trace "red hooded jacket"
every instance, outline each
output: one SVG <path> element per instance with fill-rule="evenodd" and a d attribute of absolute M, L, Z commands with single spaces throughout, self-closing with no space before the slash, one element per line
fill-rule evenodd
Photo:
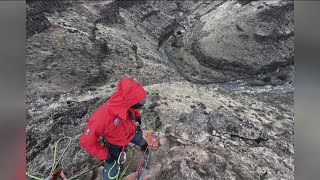
<path fill-rule="evenodd" d="M 94 156 L 101 160 L 105 160 L 108 156 L 108 149 L 100 144 L 98 140 L 101 135 L 106 139 L 108 143 L 121 146 L 126 146 L 133 138 L 136 127 L 135 121 L 130 119 L 128 113 L 129 108 L 133 105 L 142 101 L 146 96 L 146 92 L 140 83 L 135 81 L 130 78 L 124 78 L 119 81 L 117 90 L 114 94 L 91 115 L 87 121 L 87 124 L 85 128 L 83 133 L 80 138 L 80 145 L 88 152 Z M 136 109 L 129 109 L 136 117 L 140 117 L 140 112 Z"/>

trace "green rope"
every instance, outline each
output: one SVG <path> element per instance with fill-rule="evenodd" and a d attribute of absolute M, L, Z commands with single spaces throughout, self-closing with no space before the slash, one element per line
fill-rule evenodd
<path fill-rule="evenodd" d="M 119 168 L 117 174 L 113 177 L 111 177 L 110 173 L 112 169 L 113 169 L 117 162 L 116 161 L 115 159 L 114 162 L 113 166 L 109 169 L 108 174 L 108 178 L 111 179 L 118 179 L 119 172 Z"/>
<path fill-rule="evenodd" d="M 43 179 L 32 175 L 27 172 L 26 175 L 34 179 L 39 180 L 43 180 Z"/>
<path fill-rule="evenodd" d="M 117 175 L 113 177 L 110 176 L 110 173 L 111 171 L 114 167 L 116 163 L 116 159 L 113 165 L 108 172 L 108 178 L 111 179 L 122 180 L 123 177 L 126 173 L 132 161 L 132 154 L 133 154 L 131 149 L 128 149 L 127 151 L 129 159 L 130 158 L 125 167 L 121 172 L 121 174 L 120 171 L 121 170 L 118 170 Z M 120 175 L 118 174 L 120 173 Z"/>
<path fill-rule="evenodd" d="M 121 173 L 119 177 L 119 180 L 122 180 L 123 177 L 127 171 L 129 167 L 132 162 L 132 154 L 133 154 L 131 149 L 128 148 L 127 153 L 128 153 L 128 157 L 130 158 L 126 166 Z"/>
<path fill-rule="evenodd" d="M 63 158 L 66 151 L 69 147 L 72 141 L 71 137 L 61 137 L 56 143 L 54 147 L 54 156 L 53 165 L 51 170 L 50 175 L 53 173 L 60 161 L 63 161 Z M 69 139 L 69 141 L 65 149 L 64 149 L 57 162 L 56 161 L 58 145 L 61 140 L 63 140 L 64 139 Z M 87 173 L 92 170 L 100 166 L 103 162 L 102 160 L 102 162 L 98 164 L 99 165 L 93 167 L 78 174 L 70 178 L 67 179 L 70 180 L 71 180 L 76 178 L 82 175 Z M 30 173 L 26 172 L 26 175 L 31 178 L 38 180 L 42 180 L 45 178 L 41 178 L 31 175 Z"/>
<path fill-rule="evenodd" d="M 56 143 L 54 147 L 54 156 L 53 165 L 50 174 L 51 175 L 54 171 L 58 165 L 61 160 L 62 163 L 64 155 L 66 151 L 69 147 L 72 141 L 71 137 L 61 137 Z M 117 174 L 117 175 L 113 177 L 110 177 L 110 172 L 113 167 L 114 167 L 116 162 L 114 164 L 111 168 L 108 173 L 108 177 L 111 179 L 114 179 L 121 180 L 127 171 L 129 167 L 132 162 L 132 155 L 133 153 L 131 149 L 129 148 L 128 147 L 127 154 L 128 152 L 128 157 L 130 158 L 127 164 L 124 169 L 120 172 L 119 170 Z M 60 141 L 64 140 L 65 139 L 69 139 L 69 141 L 65 149 L 64 149 L 57 162 L 56 161 L 57 157 L 58 145 Z M 83 175 L 96 168 L 100 166 L 104 161 L 102 161 L 97 165 L 87 170 L 83 171 L 76 175 L 69 178 L 67 179 L 70 180 L 75 179 Z M 26 175 L 31 178 L 38 180 L 42 180 L 45 178 L 41 178 L 31 175 L 30 173 L 26 172 Z M 120 174 L 120 176 L 118 175 Z"/>
<path fill-rule="evenodd" d="M 50 173 L 51 174 L 53 173 L 57 166 L 60 161 L 64 156 L 64 154 L 69 147 L 71 143 L 72 140 L 71 137 L 63 137 L 59 139 L 56 143 L 54 149 L 54 157 L 52 169 Z M 69 141 L 65 149 L 64 149 L 57 162 L 55 164 L 57 153 L 58 145 L 61 140 L 63 140 L 64 139 L 69 139 Z"/>
<path fill-rule="evenodd" d="M 103 161 L 101 162 L 97 165 L 89 169 L 82 172 L 77 175 L 73 176 L 70 178 L 67 179 L 70 180 L 71 180 L 79 177 L 83 175 L 84 174 L 85 174 L 94 169 L 100 166 L 101 166 L 102 162 L 103 163 L 105 162 Z"/>
<path fill-rule="evenodd" d="M 62 159 L 62 158 L 64 155 L 64 154 L 69 147 L 71 143 L 72 140 L 71 137 L 63 137 L 59 139 L 56 143 L 54 147 L 54 158 L 52 168 L 50 174 L 51 175 L 54 171 L 58 164 Z M 69 141 L 66 147 L 60 156 L 57 162 L 56 161 L 57 151 L 59 142 L 64 139 L 69 139 Z M 27 172 L 26 175 L 34 179 L 39 180 L 43 180 L 43 178 L 40 178 L 32 175 Z"/>

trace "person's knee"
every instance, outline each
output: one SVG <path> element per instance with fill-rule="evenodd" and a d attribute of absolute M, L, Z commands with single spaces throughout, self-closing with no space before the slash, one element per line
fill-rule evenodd
<path fill-rule="evenodd" d="M 144 134 L 140 131 L 136 131 L 135 134 L 136 137 L 141 138 L 143 135 Z"/>
<path fill-rule="evenodd" d="M 143 138 L 141 138 L 140 143 L 139 141 L 140 146 L 145 146 L 147 143 L 145 139 Z"/>
<path fill-rule="evenodd" d="M 139 146 L 141 146 L 145 145 L 146 142 L 144 138 L 143 137 L 142 133 L 136 132 L 134 137 L 132 141 L 131 142 Z"/>
<path fill-rule="evenodd" d="M 139 142 L 139 141 L 142 137 L 142 136 L 139 132 L 135 132 L 134 135 L 133 139 L 130 141 L 135 144 L 138 142 Z"/>

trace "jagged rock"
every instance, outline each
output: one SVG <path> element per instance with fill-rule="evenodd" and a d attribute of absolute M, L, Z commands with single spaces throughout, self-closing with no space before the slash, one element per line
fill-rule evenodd
<path fill-rule="evenodd" d="M 100 163 L 78 145 L 79 137 L 90 114 L 105 101 L 114 91 L 118 80 L 124 76 L 130 76 L 141 82 L 148 91 L 148 106 L 142 110 L 143 123 L 142 127 L 145 135 L 151 130 L 161 131 L 160 147 L 153 153 L 150 165 L 149 179 L 258 179 L 262 177 L 273 179 L 293 179 L 293 76 L 293 3 L 289 1 L 185 1 L 79 1 L 75 0 L 61 1 L 37 1 L 27 0 L 26 92 L 27 112 L 26 145 L 27 171 L 39 177 L 47 176 L 51 169 L 54 146 L 58 139 L 64 136 L 71 136 L 72 142 L 62 163 L 67 175 L 73 175 Z M 98 168 L 80 179 L 102 179 L 102 168 Z M 134 161 L 127 174 L 134 173 L 142 153 L 134 148 Z M 233 79 L 238 81 L 226 83 L 205 85 L 214 82 L 225 82 Z M 66 146 L 65 140 L 61 145 L 60 149 Z M 240 78 L 253 76 L 244 80 Z"/>
<path fill-rule="evenodd" d="M 196 148 L 191 146 L 193 144 L 198 147 L 211 146 L 210 151 L 217 153 L 218 151 L 222 154 L 215 156 L 217 158 L 208 158 L 200 165 L 213 163 L 216 170 L 220 166 L 216 163 L 220 161 L 224 162 L 223 170 L 219 172 L 212 170 L 213 175 L 210 176 L 206 174 L 203 167 L 191 166 L 192 167 L 196 167 L 198 175 L 204 177 L 204 176 L 213 177 L 216 179 L 223 179 L 227 170 L 237 174 L 235 177 L 244 177 L 247 179 L 254 179 L 259 176 L 254 169 L 249 168 L 248 164 L 257 163 L 272 163 L 276 165 L 274 169 L 267 169 L 277 177 L 275 173 L 279 172 L 278 176 L 286 177 L 292 175 L 292 172 L 287 174 L 291 170 L 280 165 L 278 160 L 274 159 L 270 161 L 268 153 L 272 153 L 275 157 L 280 156 L 284 156 L 292 158 L 292 148 L 289 147 L 287 143 L 292 144 L 287 141 L 280 141 L 273 139 L 270 144 L 265 144 L 268 137 L 265 132 L 256 128 L 250 124 L 242 122 L 231 116 L 226 115 L 213 111 L 206 115 L 199 109 L 195 109 L 187 116 L 184 115 L 184 124 L 176 123 L 172 128 L 171 136 L 182 139 L 184 140 L 185 144 L 189 144 L 190 147 L 185 149 L 191 152 Z M 179 160 L 193 158 L 184 153 L 183 146 L 179 145 L 169 151 L 180 152 L 178 153 L 171 153 L 172 159 Z M 222 133 L 222 141 L 218 142 L 218 140 L 211 139 L 211 141 L 197 140 L 207 136 L 203 134 L 203 131 L 210 131 L 208 132 L 216 131 Z M 262 147 L 266 154 L 259 156 L 255 156 L 249 151 L 244 155 L 242 154 L 246 147 L 249 148 L 255 149 L 255 147 Z M 234 165 L 238 167 L 234 169 L 226 168 L 226 163 L 233 159 L 239 161 Z M 239 137 L 238 139 L 234 139 L 235 143 L 230 143 L 228 139 L 233 136 Z M 246 145 L 239 148 L 240 140 L 245 140 Z M 237 172 L 242 170 L 248 172 L 240 174 Z M 194 157 L 199 161 L 200 157 Z M 242 158 L 243 160 L 242 164 L 240 163 Z M 225 147 L 227 143 L 229 147 Z M 228 149 L 227 153 L 224 149 Z M 193 178 L 197 178 L 196 174 Z M 282 145 L 278 144 L 282 142 Z"/>
<path fill-rule="evenodd" d="M 257 72 L 262 73 L 261 68 L 275 66 L 274 64 L 291 64 L 293 56 L 293 21 L 292 17 L 293 13 L 293 1 L 276 1 L 268 2 L 258 1 L 250 3 L 255 7 L 240 5 L 231 1 L 223 4 L 213 11 L 200 18 L 204 23 L 202 29 L 208 33 L 200 34 L 201 38 L 195 46 L 199 54 L 203 53 L 203 57 L 208 58 L 199 60 L 210 67 L 211 62 L 217 68 L 216 64 L 221 64 L 220 69 L 225 69 L 230 68 L 234 71 L 253 73 Z M 249 11 L 247 10 L 261 5 L 265 6 L 255 11 Z M 239 35 L 246 35 L 249 37 L 244 39 Z M 209 21 L 205 18 L 214 18 L 214 21 Z M 269 68 L 267 71 L 275 71 L 276 69 Z"/>
<path fill-rule="evenodd" d="M 186 39 L 185 48 L 181 49 L 168 46 L 164 46 L 165 51 L 169 54 L 169 58 L 177 67 L 180 73 L 188 80 L 192 82 L 201 83 L 224 82 L 240 78 L 253 77 L 257 74 L 262 73 L 269 73 L 277 70 L 277 68 L 285 68 L 293 63 L 293 37 L 294 33 L 293 20 L 293 1 L 284 1 L 280 0 L 271 2 L 256 1 L 245 3 L 240 3 L 236 1 L 214 1 L 207 5 L 199 4 L 188 17 L 188 21 L 184 19 L 180 22 L 186 25 L 188 30 L 185 39 Z M 192 24 L 189 22 L 192 17 L 198 23 Z M 267 84 L 284 84 L 280 81 Z M 288 72 L 288 77 L 293 77 Z M 173 43 L 177 40 L 173 37 Z M 251 9 L 257 9 L 252 12 Z"/>

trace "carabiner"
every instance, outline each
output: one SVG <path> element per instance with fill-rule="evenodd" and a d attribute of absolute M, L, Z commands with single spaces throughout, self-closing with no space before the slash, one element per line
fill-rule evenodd
<path fill-rule="evenodd" d="M 125 163 L 126 159 L 126 153 L 125 152 L 121 152 L 118 158 L 118 164 L 120 164 L 120 165 Z M 122 156 L 123 156 L 123 157 L 122 158 Z"/>

